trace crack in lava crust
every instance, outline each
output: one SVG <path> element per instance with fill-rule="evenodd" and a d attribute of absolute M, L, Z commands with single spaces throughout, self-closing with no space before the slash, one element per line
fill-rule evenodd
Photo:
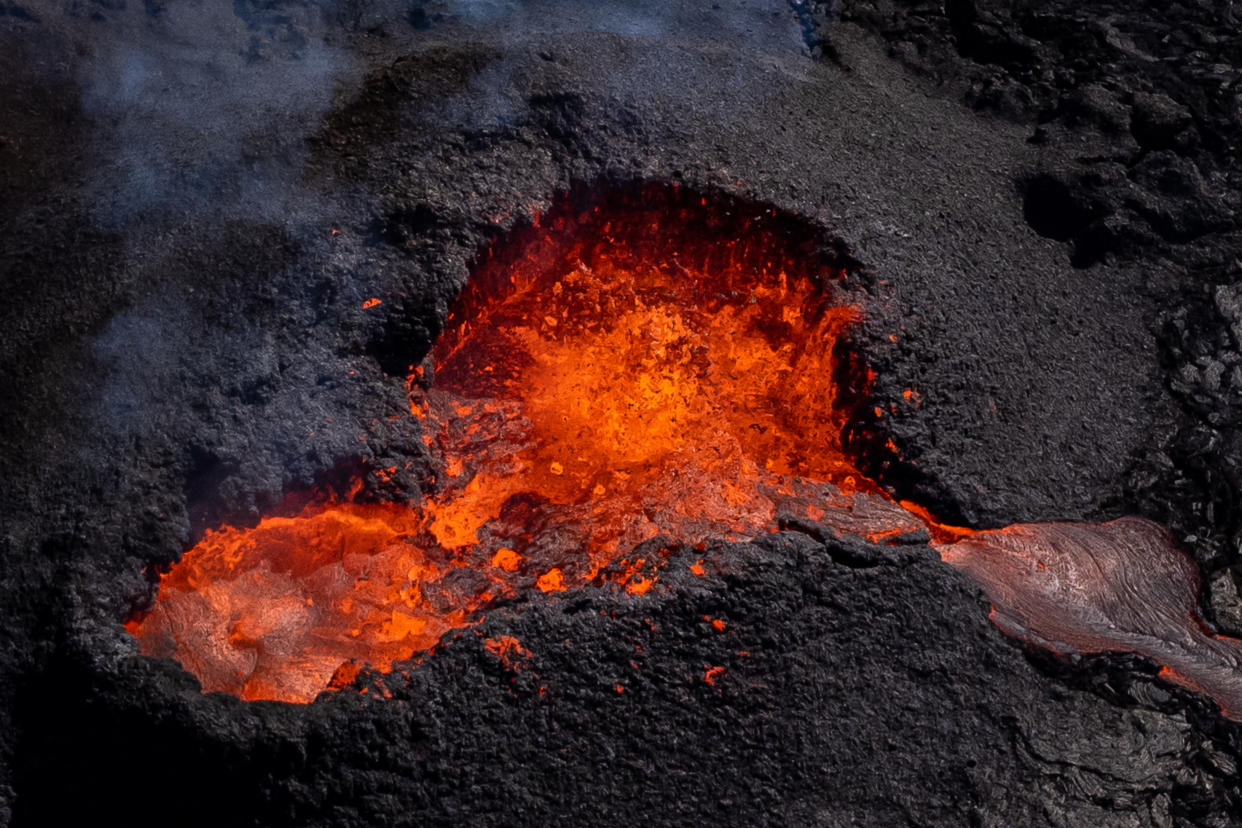
<path fill-rule="evenodd" d="M 839 447 L 845 417 L 837 403 L 837 342 L 859 312 L 833 296 L 833 283 L 844 271 L 835 253 L 817 245 L 805 226 L 791 232 L 774 211 L 713 204 L 665 188 L 577 213 L 564 208 L 476 271 L 428 360 L 409 377 L 411 415 L 419 419 L 438 480 L 422 507 L 317 502 L 293 518 L 267 518 L 254 528 L 212 531 L 164 576 L 153 612 L 129 625 L 144 653 L 178 658 L 210 690 L 225 690 L 249 699 L 310 700 L 328 685 L 349 679 L 351 660 L 383 669 L 428 647 L 495 597 L 534 588 L 550 592 L 608 579 L 632 593 L 645 593 L 659 576 L 658 543 L 637 559 L 634 547 L 661 536 L 683 544 L 750 537 L 776 527 L 778 513 L 816 520 L 831 516 L 850 531 L 879 537 L 916 529 L 921 525 L 857 472 Z"/>

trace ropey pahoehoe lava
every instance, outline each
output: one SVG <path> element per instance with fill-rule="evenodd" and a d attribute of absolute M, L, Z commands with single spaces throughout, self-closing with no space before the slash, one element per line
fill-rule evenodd
<path fill-rule="evenodd" d="M 418 504 L 356 502 L 324 495 L 294 514 L 269 516 L 253 527 L 213 529 L 161 578 L 155 606 L 127 624 L 145 654 L 177 658 L 210 691 L 223 690 L 247 698 L 304 702 L 348 680 L 362 663 L 383 670 L 434 645 L 444 633 L 478 619 L 490 601 L 525 589 L 552 592 L 609 581 L 642 595 L 659 579 L 659 537 L 683 545 L 747 538 L 776 528 L 779 515 L 791 515 L 880 542 L 928 527 L 944 560 L 971 574 L 986 589 L 1002 630 L 1061 652 L 1134 651 L 1158 661 L 1169 679 L 1217 698 L 1228 715 L 1242 711 L 1242 683 L 1236 642 L 1209 634 L 1193 611 L 1197 572 L 1160 528 L 1135 518 L 1104 525 L 1030 524 L 987 533 L 942 526 L 916 505 L 898 503 L 857 470 L 841 446 L 848 405 L 865 395 L 869 379 L 846 356 L 841 339 L 863 312 L 841 284 L 849 263 L 838 250 L 790 229 L 786 219 L 765 208 L 714 201 L 673 188 L 650 188 L 583 207 L 566 202 L 477 267 L 431 353 L 409 376 L 410 416 L 419 419 L 435 476 L 429 495 Z"/>

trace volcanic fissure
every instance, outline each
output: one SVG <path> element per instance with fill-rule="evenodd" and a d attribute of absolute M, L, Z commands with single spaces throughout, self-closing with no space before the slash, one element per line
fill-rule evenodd
<path fill-rule="evenodd" d="M 863 293 L 850 286 L 859 265 L 815 228 L 769 208 L 654 184 L 588 199 L 579 192 L 483 255 L 427 359 L 408 367 L 409 416 L 418 420 L 432 477 L 424 498 L 379 502 L 358 477 L 348 495 L 301 494 L 301 509 L 266 517 L 255 526 L 211 529 L 161 579 L 155 605 L 126 625 L 147 655 L 175 658 L 209 690 L 247 698 L 308 702 L 326 689 L 344 687 L 364 664 L 383 671 L 431 647 L 448 631 L 474 622 L 499 598 L 609 584 L 640 596 L 658 583 L 663 549 L 747 538 L 783 527 L 812 525 L 876 543 L 900 543 L 928 531 L 943 560 L 972 575 L 993 602 L 993 619 L 1007 633 L 1058 653 L 1131 651 L 1155 660 L 1169 680 L 1216 698 L 1227 716 L 1242 715 L 1242 646 L 1208 631 L 1194 611 L 1198 573 L 1161 527 L 1134 517 L 1103 524 L 1030 524 L 983 532 L 943 525 L 918 505 L 894 499 L 843 448 L 841 435 L 855 407 L 865 404 L 872 377 L 846 343 L 864 311 Z M 366 311 L 383 306 L 378 296 L 364 301 Z"/>

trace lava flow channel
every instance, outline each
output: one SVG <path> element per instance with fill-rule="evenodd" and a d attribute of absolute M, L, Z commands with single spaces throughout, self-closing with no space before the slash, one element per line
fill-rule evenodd
<path fill-rule="evenodd" d="M 128 625 L 146 654 L 176 658 L 210 690 L 224 690 L 248 699 L 309 700 L 361 662 L 382 670 L 431 646 L 448 630 L 466 624 L 491 599 L 525 589 L 557 591 L 601 580 L 619 581 L 629 593 L 644 593 L 658 576 L 658 541 L 636 558 L 635 547 L 660 536 L 682 544 L 747 538 L 775 528 L 778 513 L 832 521 L 865 536 L 915 530 L 921 525 L 852 468 L 839 443 L 845 416 L 837 400 L 837 344 L 859 311 L 834 296 L 842 267 L 830 250 L 807 245 L 805 229 L 792 233 L 770 210 L 748 216 L 665 190 L 628 203 L 560 213 L 476 270 L 427 361 L 410 376 L 410 411 L 420 422 L 437 481 L 421 505 L 314 503 L 296 516 L 266 518 L 255 527 L 212 530 L 162 578 L 154 609 Z"/>
<path fill-rule="evenodd" d="M 1057 652 L 1133 651 L 1161 663 L 1164 678 L 1216 698 L 1227 716 L 1242 716 L 1242 645 L 1207 631 L 1194 609 L 1198 573 L 1162 528 L 1133 517 L 1102 525 L 1045 522 L 984 532 L 943 526 L 916 504 L 894 502 L 855 469 L 842 451 L 841 377 L 852 380 L 855 397 L 866 392 L 866 380 L 843 370 L 837 345 L 860 312 L 836 293 L 842 262 L 767 211 L 748 216 L 667 190 L 578 212 L 563 209 L 477 269 L 428 359 L 409 376 L 410 415 L 419 419 L 436 479 L 426 500 L 416 506 L 317 501 L 292 516 L 264 518 L 256 527 L 211 530 L 165 574 L 151 612 L 127 624 L 145 654 L 176 658 L 210 691 L 223 690 L 245 698 L 304 702 L 348 681 L 362 663 L 382 670 L 434 645 L 445 632 L 470 624 L 494 598 L 536 588 L 549 593 L 609 579 L 640 595 L 658 578 L 660 538 L 683 544 L 750 537 L 775 528 L 778 515 L 788 514 L 878 541 L 927 527 L 943 560 L 972 575 L 993 601 L 993 619 L 1006 633 Z"/>
<path fill-rule="evenodd" d="M 1196 612 L 1198 571 L 1189 558 L 1176 549 L 1169 530 L 1143 518 L 1126 517 L 1099 525 L 1068 522 L 1014 525 L 997 530 L 961 533 L 959 538 L 935 544 L 944 561 L 966 572 L 979 583 L 993 604 L 991 619 L 1004 631 L 1031 644 L 1062 654 L 1121 651 L 1138 653 L 1162 665 L 1160 675 L 1167 680 L 1216 699 L 1226 717 L 1242 720 L 1242 641 L 1210 633 Z"/>

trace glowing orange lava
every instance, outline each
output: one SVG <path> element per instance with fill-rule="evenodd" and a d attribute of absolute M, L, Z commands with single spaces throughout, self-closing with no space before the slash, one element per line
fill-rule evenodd
<path fill-rule="evenodd" d="M 772 212 L 713 206 L 664 189 L 577 212 L 562 210 L 477 269 L 427 362 L 409 377 L 411 413 L 421 420 L 437 480 L 421 511 L 395 505 L 314 504 L 295 517 L 267 518 L 255 528 L 212 531 L 163 577 L 154 610 L 129 626 L 146 654 L 175 657 L 209 689 L 254 698 L 306 701 L 365 662 L 381 669 L 430 646 L 448 629 L 463 625 L 492 598 L 524 588 L 556 592 L 606 578 L 641 596 L 656 583 L 662 558 L 658 548 L 636 556 L 635 547 L 661 535 L 689 544 L 711 538 L 744 539 L 774 528 L 779 513 L 814 519 L 835 514 L 861 534 L 891 532 L 910 518 L 853 469 L 841 451 L 835 346 L 859 313 L 833 293 L 842 267 L 835 254 L 790 231 Z"/>
<path fill-rule="evenodd" d="M 294 517 L 268 517 L 253 528 L 212 530 L 161 579 L 160 600 L 142 622 L 128 625 L 146 654 L 176 658 L 210 690 L 226 690 L 247 699 L 309 700 L 325 688 L 338 669 L 352 659 L 382 666 L 433 644 L 446 630 L 463 625 L 481 598 L 443 600 L 430 589 L 455 566 L 445 556 L 435 559 L 414 541 L 423 523 L 417 513 L 395 505 L 313 504 Z"/>
<path fill-rule="evenodd" d="M 638 222 L 639 238 L 617 239 L 613 219 L 590 214 L 567 251 L 536 248 L 528 262 L 476 277 L 433 352 L 435 384 L 424 391 L 415 386 L 413 410 L 427 425 L 444 468 L 440 494 L 428 504 L 429 530 L 444 548 L 511 548 L 523 557 L 548 522 L 574 525 L 575 541 L 554 559 L 563 578 L 582 580 L 645 540 L 664 534 L 690 544 L 706 538 L 742 538 L 772 526 L 779 509 L 802 509 L 825 494 L 818 483 L 833 482 L 832 495 L 854 471 L 838 447 L 843 419 L 835 403 L 833 346 L 858 312 L 830 301 L 826 274 L 806 275 L 771 255 L 769 239 L 754 240 L 759 257 L 739 248 L 731 259 L 713 263 L 710 252 L 662 247 L 663 226 Z M 552 589 L 561 582 L 549 571 L 538 586 Z M 696 262 L 686 254 L 706 253 L 708 262 Z M 522 512 L 519 520 L 508 519 L 506 510 Z"/>

